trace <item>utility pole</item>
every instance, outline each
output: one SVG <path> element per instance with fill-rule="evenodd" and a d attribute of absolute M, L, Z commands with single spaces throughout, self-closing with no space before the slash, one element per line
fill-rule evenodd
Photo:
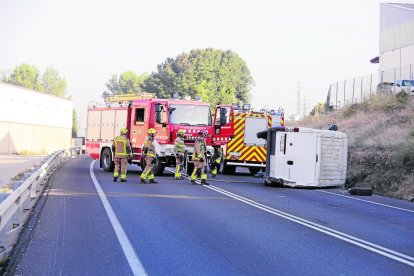
<path fill-rule="evenodd" d="M 298 80 L 297 85 L 297 114 L 299 117 L 300 113 L 300 102 L 301 104 L 300 95 L 300 83 Z"/>
<path fill-rule="evenodd" d="M 302 102 L 303 112 L 303 117 L 306 117 L 307 115 L 307 108 L 309 101 L 310 100 L 306 100 L 306 96 L 304 95 Z"/>

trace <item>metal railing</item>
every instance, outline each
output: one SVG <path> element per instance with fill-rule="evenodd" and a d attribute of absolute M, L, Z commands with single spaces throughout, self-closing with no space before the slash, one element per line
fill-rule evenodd
<path fill-rule="evenodd" d="M 49 177 L 60 167 L 61 163 L 69 158 L 73 158 L 83 153 L 82 147 L 78 147 L 65 150 L 61 150 L 53 153 L 44 159 L 41 165 L 32 168 L 30 172 L 25 173 L 22 180 L 13 182 L 13 192 L 0 193 L 0 260 L 3 261 L 8 257 L 19 237 L 19 235 L 37 202 L 47 185 Z"/>
<path fill-rule="evenodd" d="M 396 94 L 399 90 L 396 83 L 399 80 L 414 80 L 414 64 L 410 64 L 405 66 L 404 66 L 363 76 L 361 76 L 346 80 L 334 83 L 329 86 L 326 102 L 326 108 L 334 109 L 338 109 L 351 104 L 360 103 L 367 99 L 368 99 L 377 94 Z"/>

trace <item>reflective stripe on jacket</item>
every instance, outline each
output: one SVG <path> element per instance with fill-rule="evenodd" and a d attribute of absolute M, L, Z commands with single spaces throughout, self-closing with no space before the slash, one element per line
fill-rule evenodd
<path fill-rule="evenodd" d="M 197 138 L 194 145 L 194 149 L 192 157 L 193 160 L 199 160 L 200 158 L 204 158 L 205 152 L 205 144 L 204 139 L 200 138 Z"/>
<path fill-rule="evenodd" d="M 183 139 L 179 137 L 178 136 L 175 140 L 174 149 L 174 153 L 184 153 L 185 149 L 185 145 Z"/>
<path fill-rule="evenodd" d="M 144 148 L 148 149 L 147 150 L 146 156 L 154 157 L 156 156 L 155 152 L 155 148 L 154 139 L 156 139 L 150 136 L 147 136 L 144 143 Z"/>
<path fill-rule="evenodd" d="M 124 135 L 120 135 L 115 138 L 113 142 L 112 148 L 115 157 L 127 157 L 130 155 L 131 151 L 131 147 L 129 141 Z"/>

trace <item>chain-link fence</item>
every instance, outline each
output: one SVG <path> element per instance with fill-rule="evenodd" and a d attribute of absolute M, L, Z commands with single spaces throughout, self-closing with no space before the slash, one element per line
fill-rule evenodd
<path fill-rule="evenodd" d="M 358 77 L 334 83 L 330 85 L 328 92 L 325 106 L 327 111 L 330 110 L 338 109 L 350 104 L 359 103 L 377 94 L 395 94 L 403 91 L 412 95 L 414 94 L 414 64 L 410 64 L 405 66 Z"/>

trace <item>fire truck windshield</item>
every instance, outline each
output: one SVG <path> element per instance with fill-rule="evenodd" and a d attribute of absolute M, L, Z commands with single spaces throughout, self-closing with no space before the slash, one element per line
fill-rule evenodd
<path fill-rule="evenodd" d="M 189 125 L 196 126 L 211 126 L 212 122 L 210 110 L 208 106 L 192 105 L 170 105 L 170 123 L 173 124 Z"/>

